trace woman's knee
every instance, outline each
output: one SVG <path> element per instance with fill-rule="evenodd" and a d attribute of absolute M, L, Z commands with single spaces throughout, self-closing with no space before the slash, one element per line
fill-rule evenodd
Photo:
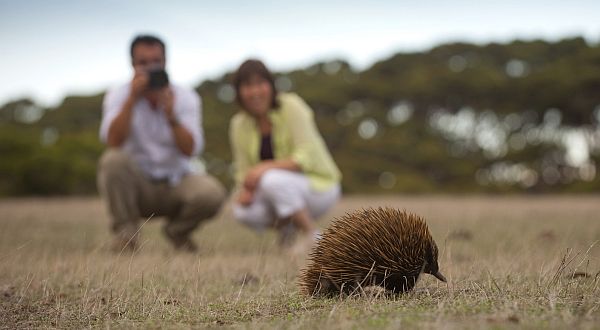
<path fill-rule="evenodd" d="M 268 195 L 271 193 L 279 193 L 285 189 L 289 189 L 293 184 L 291 177 L 294 173 L 284 170 L 272 169 L 265 172 L 261 178 L 259 184 L 258 189 L 261 190 Z"/>

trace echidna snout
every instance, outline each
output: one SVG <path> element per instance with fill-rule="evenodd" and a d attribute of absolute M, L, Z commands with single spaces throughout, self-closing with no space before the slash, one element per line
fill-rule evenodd
<path fill-rule="evenodd" d="M 443 282 L 447 282 L 445 277 L 439 270 L 439 266 L 437 261 L 438 257 L 438 251 L 437 247 L 433 241 L 433 243 L 427 251 L 426 256 L 425 264 L 423 272 L 432 275 L 438 279 Z"/>

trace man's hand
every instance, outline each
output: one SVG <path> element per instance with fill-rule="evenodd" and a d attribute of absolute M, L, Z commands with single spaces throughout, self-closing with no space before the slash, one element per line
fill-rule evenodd
<path fill-rule="evenodd" d="M 136 100 L 146 91 L 149 81 L 149 77 L 147 73 L 143 71 L 136 71 L 136 72 L 131 82 L 130 89 L 130 97 Z"/>
<path fill-rule="evenodd" d="M 107 144 L 112 147 L 120 147 L 124 142 L 129 134 L 134 105 L 147 89 L 149 78 L 147 73 L 137 70 L 131 81 L 129 95 L 121 107 L 120 113 L 116 117 L 111 124 L 108 130 Z"/>
<path fill-rule="evenodd" d="M 164 112 L 166 117 L 169 122 L 178 121 L 174 113 L 174 98 L 173 93 L 170 87 L 165 87 L 159 91 L 158 104 L 160 109 Z"/>
<path fill-rule="evenodd" d="M 157 95 L 157 105 L 161 112 L 162 110 L 174 135 L 175 142 L 178 148 L 184 155 L 191 156 L 194 150 L 195 141 L 189 130 L 179 122 L 174 110 L 174 94 L 172 89 L 168 86 L 156 91 Z"/>

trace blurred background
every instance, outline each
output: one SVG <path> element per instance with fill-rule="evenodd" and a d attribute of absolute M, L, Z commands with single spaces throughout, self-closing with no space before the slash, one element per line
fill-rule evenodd
<path fill-rule="evenodd" d="M 343 186 L 345 193 L 519 193 L 600 192 L 600 39 L 600 2 L 594 1 L 391 1 L 303 1 L 299 3 L 260 1 L 126 1 L 0 1 L 0 159 L 0 196 L 95 194 L 96 162 L 104 147 L 97 138 L 102 98 L 106 89 L 131 79 L 129 43 L 137 33 L 155 34 L 166 41 L 168 69 L 172 81 L 194 88 L 203 99 L 204 125 L 207 147 L 201 159 L 207 170 L 229 186 L 232 182 L 227 132 L 229 119 L 237 110 L 230 80 L 232 71 L 247 57 L 261 58 L 276 72 L 278 89 L 298 93 L 313 107 L 319 128 L 344 175 Z"/>

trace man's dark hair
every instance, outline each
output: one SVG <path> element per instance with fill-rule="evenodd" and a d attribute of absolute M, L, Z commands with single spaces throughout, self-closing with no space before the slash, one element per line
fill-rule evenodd
<path fill-rule="evenodd" d="M 139 44 L 156 45 L 156 44 L 160 45 L 162 49 L 163 55 L 166 59 L 166 49 L 165 45 L 163 41 L 157 37 L 150 35 L 139 35 L 135 37 L 131 43 L 130 49 L 130 53 L 132 60 L 133 58 L 135 45 L 136 46 Z"/>
<path fill-rule="evenodd" d="M 271 106 L 274 110 L 279 107 L 279 103 L 277 99 L 277 91 L 274 78 L 272 74 L 262 61 L 254 59 L 248 59 L 240 65 L 233 78 L 233 83 L 236 93 L 236 101 L 243 109 L 244 107 L 239 93 L 241 85 L 249 80 L 252 76 L 256 75 L 268 81 L 272 89 L 272 95 Z"/>

